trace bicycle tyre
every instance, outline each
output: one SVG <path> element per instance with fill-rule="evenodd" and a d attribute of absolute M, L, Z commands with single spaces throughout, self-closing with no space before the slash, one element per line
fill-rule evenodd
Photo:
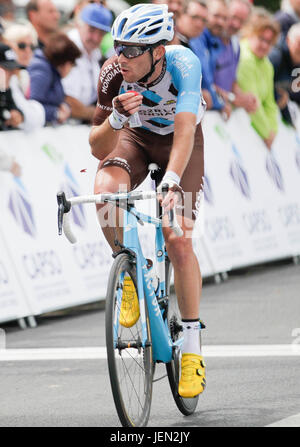
<path fill-rule="evenodd" d="M 188 416 L 194 413 L 198 403 L 199 396 L 191 398 L 184 398 L 179 395 L 178 391 L 181 357 L 179 348 L 177 352 L 173 352 L 173 357 L 172 361 L 166 364 L 166 368 L 169 382 L 173 397 L 177 407 L 182 414 Z M 166 259 L 165 263 L 166 267 L 165 269 L 166 273 L 166 288 L 168 299 L 168 306 L 167 315 L 168 325 L 173 343 L 179 338 L 182 337 L 181 317 L 176 296 L 170 294 L 170 284 L 172 269 L 172 265 L 169 259 Z"/>
<path fill-rule="evenodd" d="M 127 427 L 131 427 L 146 426 L 150 415 L 152 396 L 153 368 L 151 334 L 146 301 L 145 304 L 147 335 L 148 340 L 146 348 L 132 348 L 115 348 L 114 343 L 114 322 L 118 311 L 117 292 L 122 286 L 122 280 L 120 280 L 122 274 L 130 276 L 137 292 L 136 273 L 136 268 L 130 255 L 126 253 L 121 253 L 116 258 L 111 269 L 108 284 L 106 300 L 106 338 L 107 354 L 109 374 L 113 397 L 116 409 L 122 426 Z M 119 347 L 124 343 L 130 344 L 141 343 L 141 318 L 139 317 L 138 321 L 130 328 L 123 327 L 119 322 L 117 341 Z M 128 374 L 128 383 L 126 380 Z"/>

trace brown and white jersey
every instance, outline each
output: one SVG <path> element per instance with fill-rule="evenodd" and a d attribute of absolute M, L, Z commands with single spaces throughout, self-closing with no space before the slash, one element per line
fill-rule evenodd
<path fill-rule="evenodd" d="M 197 56 L 189 49 L 182 46 L 167 46 L 164 64 L 162 72 L 158 79 L 154 82 L 145 86 L 138 83 L 128 83 L 124 80 L 119 68 L 117 55 L 112 57 L 103 65 L 100 73 L 98 85 L 98 101 L 93 124 L 98 125 L 105 121 L 112 111 L 112 102 L 113 98 L 123 93 L 133 90 L 141 93 L 143 97 L 143 101 L 138 113 L 141 123 L 141 128 L 162 135 L 166 135 L 174 132 L 174 119 L 176 114 L 180 112 L 190 112 L 197 115 L 197 122 L 200 122 L 205 110 L 205 103 L 202 96 L 201 89 L 201 65 Z"/>

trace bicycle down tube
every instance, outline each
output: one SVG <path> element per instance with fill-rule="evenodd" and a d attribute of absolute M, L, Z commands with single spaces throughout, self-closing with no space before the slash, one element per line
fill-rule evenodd
<path fill-rule="evenodd" d="M 166 363 L 172 360 L 172 341 L 169 335 L 166 324 L 161 312 L 147 267 L 147 261 L 143 254 L 138 236 L 137 223 L 136 217 L 129 212 L 125 211 L 124 216 L 124 246 L 134 251 L 136 258 L 137 281 L 139 301 L 141 302 L 140 308 L 142 321 L 143 337 L 147 336 L 146 335 L 146 321 L 144 313 L 145 309 L 142 300 L 146 299 L 148 305 L 148 309 L 152 338 L 153 360 Z M 162 232 L 161 223 L 156 224 L 156 235 Z M 164 254 L 164 245 L 156 247 L 156 252 L 160 251 Z M 156 241 L 163 241 L 162 237 L 157 236 Z M 147 340 L 143 338 L 143 347 Z"/>

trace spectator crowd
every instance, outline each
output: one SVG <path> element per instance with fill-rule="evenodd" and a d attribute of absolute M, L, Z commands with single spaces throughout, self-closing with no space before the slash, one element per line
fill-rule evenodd
<path fill-rule="evenodd" d="M 254 7 L 252 0 L 152 0 L 153 3 L 167 3 L 170 11 L 174 13 L 175 33 L 171 44 L 188 46 L 199 58 L 202 66 L 202 91 L 208 110 L 218 111 L 224 120 L 228 120 L 234 108 L 242 108 L 249 114 L 252 125 L 270 150 L 277 133 L 280 118 L 293 127 L 297 121 L 300 99 L 300 0 L 283 0 L 280 10 L 273 15 L 262 7 Z M 22 17 L 16 14 L 16 8 L 12 0 L 3 0 L 0 5 L 0 130 L 21 129 L 28 132 L 41 127 L 69 122 L 91 124 L 96 106 L 98 77 L 101 66 L 114 52 L 110 31 L 114 16 L 105 0 L 92 1 L 82 0 L 77 1 L 73 10 L 67 19 L 63 19 L 53 0 L 28 0 Z M 7 158 L 0 147 L 0 169 L 11 170 L 16 176 L 20 171 L 14 161 Z"/>

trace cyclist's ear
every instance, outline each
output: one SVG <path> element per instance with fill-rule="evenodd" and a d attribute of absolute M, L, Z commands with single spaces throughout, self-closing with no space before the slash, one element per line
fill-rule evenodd
<path fill-rule="evenodd" d="M 153 53 L 154 61 L 158 61 L 162 58 L 164 57 L 165 53 L 165 46 L 163 45 L 159 45 L 153 49 Z"/>

